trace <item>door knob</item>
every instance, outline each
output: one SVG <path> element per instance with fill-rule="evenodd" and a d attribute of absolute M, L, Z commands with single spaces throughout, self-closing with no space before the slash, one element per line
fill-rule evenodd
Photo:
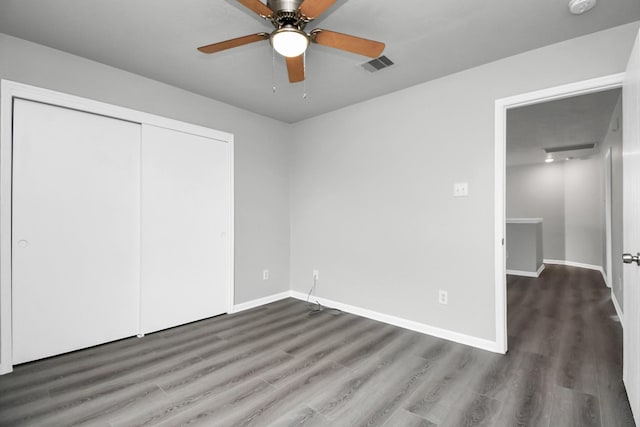
<path fill-rule="evenodd" d="M 633 255 L 629 253 L 625 253 L 622 255 L 622 259 L 625 264 L 630 264 L 634 262 L 638 265 L 640 266 L 640 253 L 637 253 L 637 255 Z"/>

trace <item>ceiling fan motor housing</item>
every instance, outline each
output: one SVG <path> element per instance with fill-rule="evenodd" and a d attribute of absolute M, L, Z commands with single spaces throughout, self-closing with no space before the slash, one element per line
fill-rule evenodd
<path fill-rule="evenodd" d="M 308 22 L 301 14 L 299 10 L 299 7 L 303 0 L 268 0 L 267 6 L 273 11 L 273 15 L 268 18 L 278 30 L 289 27 L 297 28 L 299 30 L 303 30 Z"/>
<path fill-rule="evenodd" d="M 277 13 L 280 12 L 293 12 L 297 11 L 303 0 L 267 0 L 267 6 L 273 11 Z"/>

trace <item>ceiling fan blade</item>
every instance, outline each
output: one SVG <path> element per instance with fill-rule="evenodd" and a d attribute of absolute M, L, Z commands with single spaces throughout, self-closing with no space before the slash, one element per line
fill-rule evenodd
<path fill-rule="evenodd" d="M 264 18 L 270 17 L 273 15 L 273 11 L 267 6 L 259 0 L 236 0 L 240 3 L 257 14 Z"/>
<path fill-rule="evenodd" d="M 335 3 L 336 0 L 304 0 L 302 4 L 299 7 L 300 12 L 306 17 L 310 19 L 315 19 L 319 17 L 322 13 Z"/>
<path fill-rule="evenodd" d="M 311 40 L 316 43 L 322 45 L 374 58 L 380 57 L 385 48 L 385 44 L 383 43 L 354 36 L 321 29 L 314 29 L 311 33 Z"/>
<path fill-rule="evenodd" d="M 305 80 L 304 58 L 304 54 L 296 57 L 287 57 L 286 60 L 288 72 L 289 80 L 291 83 L 295 83 L 300 82 Z"/>
<path fill-rule="evenodd" d="M 218 52 L 240 46 L 268 39 L 271 36 L 267 33 L 258 33 L 256 34 L 250 35 L 232 39 L 225 41 L 212 44 L 204 46 L 198 48 L 199 51 L 203 53 L 210 54 Z"/>

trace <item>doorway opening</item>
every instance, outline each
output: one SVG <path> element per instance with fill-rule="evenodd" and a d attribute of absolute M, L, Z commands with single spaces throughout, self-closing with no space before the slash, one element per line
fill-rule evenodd
<path fill-rule="evenodd" d="M 539 277 L 546 265 L 566 265 L 591 269 L 600 272 L 605 283 L 611 288 L 615 276 L 615 294 L 621 295 L 622 263 L 612 265 L 611 258 L 620 259 L 622 254 L 622 167 L 621 88 L 615 88 L 507 110 L 506 178 L 506 269 L 509 276 Z"/>
<path fill-rule="evenodd" d="M 496 306 L 496 345 L 499 350 L 506 353 L 508 349 L 507 308 L 507 287 L 506 274 L 507 270 L 506 231 L 506 211 L 507 139 L 507 121 L 508 113 L 520 107 L 533 106 L 547 102 L 554 101 L 621 88 L 625 74 L 617 74 L 604 77 L 556 87 L 497 100 L 495 106 L 495 199 L 496 203 L 495 220 L 495 284 Z M 546 159 L 549 153 L 542 153 L 542 162 Z"/>
<path fill-rule="evenodd" d="M 623 382 L 622 345 L 622 314 L 615 295 L 622 297 L 622 265 L 619 261 L 622 248 L 622 153 L 621 90 L 624 74 L 601 78 L 504 99 L 496 101 L 496 260 L 496 341 L 503 351 L 512 350 L 512 357 L 529 359 L 532 371 L 546 378 L 542 383 L 550 399 L 593 400 L 592 405 L 605 425 L 621 425 L 633 418 Z M 581 115 L 580 100 L 608 110 L 602 136 L 579 141 L 571 140 L 572 133 L 581 134 L 574 128 L 567 134 L 555 135 L 555 141 L 526 142 L 527 138 L 545 139 L 544 133 L 534 128 L 517 129 L 519 119 L 531 121 L 531 114 L 540 114 L 550 106 L 556 107 L 546 118 L 546 127 L 560 126 L 567 116 L 558 107 L 565 106 L 572 114 Z M 540 246 L 538 251 L 521 252 L 511 239 L 515 235 L 519 239 L 530 238 L 527 248 Z M 532 258 L 530 264 L 522 263 L 525 257 Z M 528 238 L 523 232 L 530 229 Z"/>

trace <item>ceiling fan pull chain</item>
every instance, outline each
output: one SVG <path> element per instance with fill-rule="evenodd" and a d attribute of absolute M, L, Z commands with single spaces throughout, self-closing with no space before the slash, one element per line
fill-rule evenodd
<path fill-rule="evenodd" d="M 303 81 L 303 99 L 307 99 L 309 97 L 307 96 L 306 83 L 307 79 L 305 78 Z M 303 54 L 303 71 L 304 69 L 306 74 L 306 50 Z"/>
<path fill-rule="evenodd" d="M 272 90 L 275 95 L 276 92 L 275 73 L 275 48 L 272 47 Z"/>

